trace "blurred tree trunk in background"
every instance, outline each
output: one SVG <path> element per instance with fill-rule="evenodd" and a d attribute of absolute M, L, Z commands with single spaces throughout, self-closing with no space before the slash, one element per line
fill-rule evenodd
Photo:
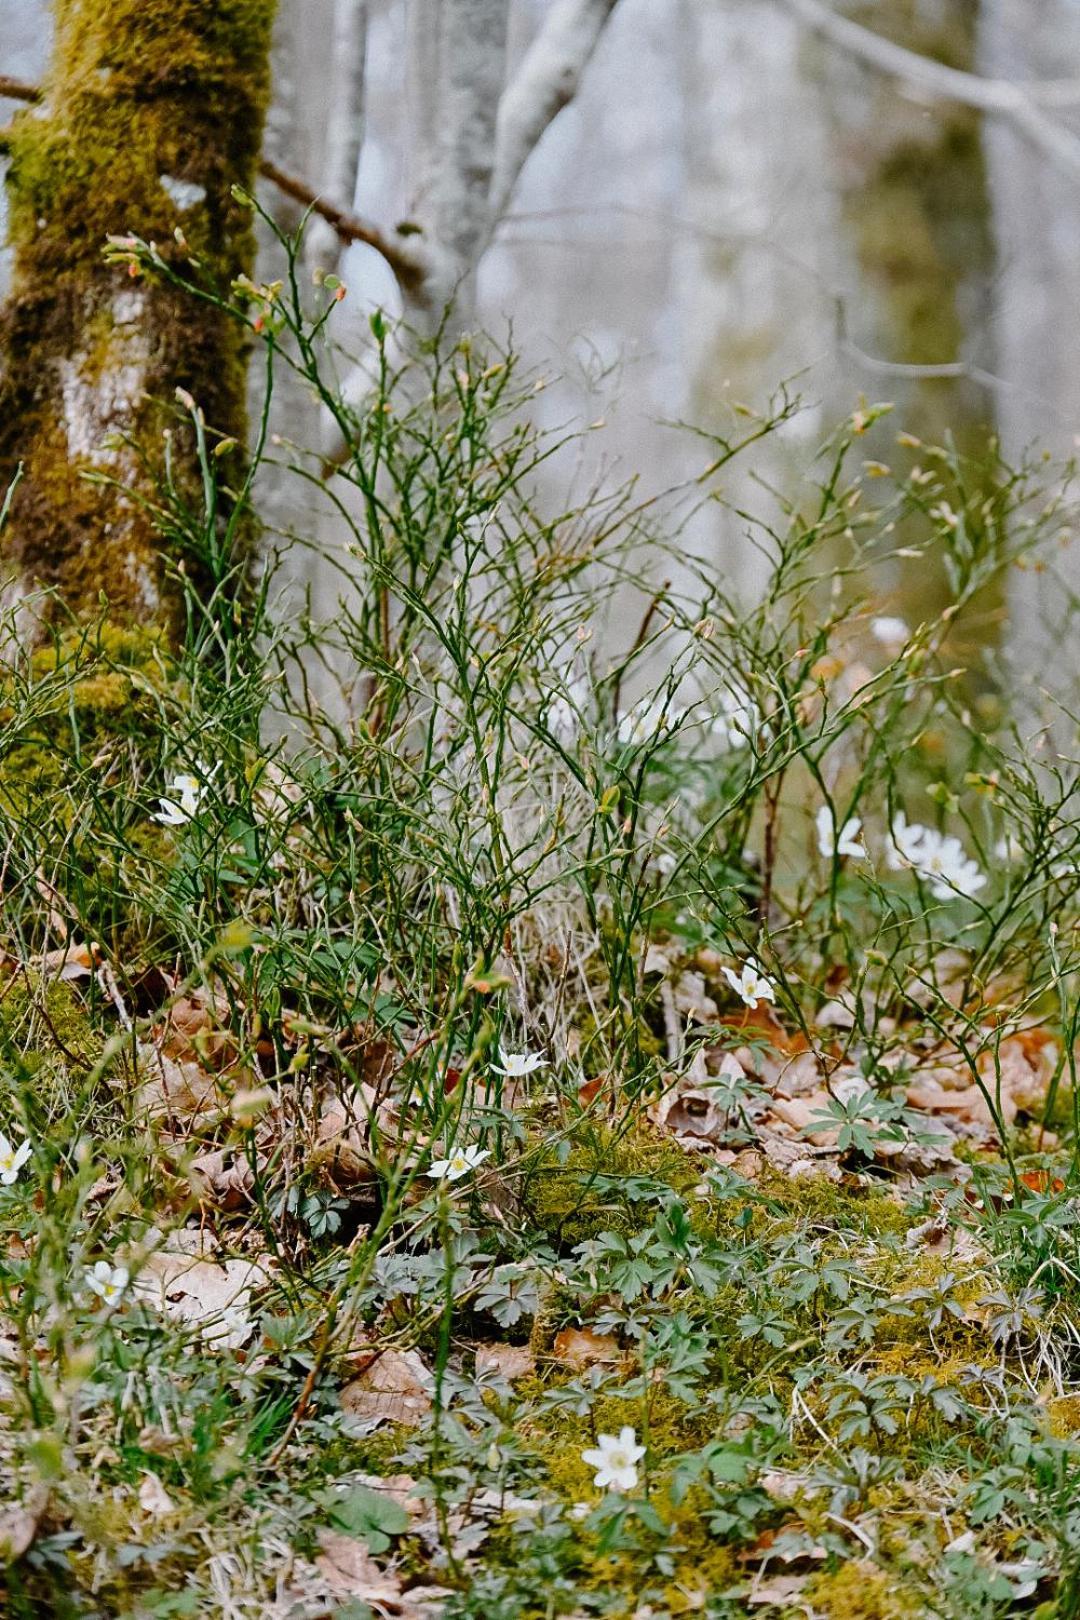
<path fill-rule="evenodd" d="M 784 432 L 772 435 L 758 446 L 752 463 L 736 460 L 724 474 L 729 506 L 712 506 L 709 517 L 718 530 L 709 548 L 735 591 L 750 601 L 759 595 L 770 566 L 763 549 L 750 538 L 738 508 L 766 509 L 766 488 L 790 492 L 827 419 L 850 408 L 850 394 L 837 384 L 835 357 L 835 295 L 850 292 L 854 278 L 829 163 L 829 124 L 818 81 L 807 70 L 804 30 L 771 0 L 744 0 L 738 7 L 684 0 L 680 44 L 687 125 L 687 208 L 694 229 L 684 251 L 685 323 L 694 340 L 688 416 L 708 428 L 729 431 L 733 404 L 765 411 L 770 395 L 784 383 L 806 403 Z M 762 91 L 768 86 L 769 116 L 762 118 Z M 826 356 L 832 362 L 824 376 L 818 363 Z"/>
<path fill-rule="evenodd" d="M 845 335 L 866 352 L 904 366 L 940 367 L 964 360 L 994 370 L 993 295 L 995 265 L 990 192 L 983 145 L 983 116 L 972 108 L 926 97 L 821 42 L 810 47 L 821 64 L 823 92 L 833 125 L 827 164 L 841 203 L 843 223 L 857 267 L 858 296 L 845 300 Z M 898 414 L 879 428 L 872 450 L 890 462 L 898 426 L 934 444 L 951 438 L 960 452 L 981 458 L 994 425 L 995 398 L 981 385 L 961 376 L 917 379 L 883 370 L 863 372 L 863 382 L 876 398 L 896 402 Z M 845 14 L 921 56 L 973 73 L 977 66 L 980 0 L 893 0 L 889 6 L 866 4 L 845 8 Z M 894 562 L 881 582 L 892 606 L 915 622 L 942 607 L 951 595 L 942 567 L 932 558 L 912 570 Z M 986 639 L 992 643 L 996 632 L 986 624 Z"/>
<path fill-rule="evenodd" d="M 75 612 L 93 611 L 104 591 L 117 613 L 145 620 L 169 616 L 170 602 L 159 545 L 138 496 L 152 494 L 156 447 L 171 424 L 175 464 L 182 480 L 190 471 L 190 431 L 170 406 L 178 386 L 193 394 L 213 430 L 243 439 L 245 420 L 245 353 L 239 324 L 193 299 L 102 261 L 106 235 L 136 232 L 181 261 L 190 251 L 224 294 L 234 276 L 252 268 L 254 245 L 250 211 L 232 197 L 233 185 L 253 186 L 268 87 L 272 0 L 55 0 L 52 53 L 41 105 L 17 114 L 10 136 L 9 201 L 14 264 L 11 293 L 0 323 L 0 477 L 7 481 L 24 464 L 1 554 L 8 592 L 19 597 L 39 583 L 55 586 Z M 126 485 L 129 495 L 86 474 Z"/>
<path fill-rule="evenodd" d="M 1003 119 L 987 125 L 987 155 L 992 184 L 997 260 L 995 327 L 998 371 L 1004 384 L 998 391 L 997 411 L 1004 455 L 1014 461 L 1028 451 L 1045 449 L 1056 457 L 1075 457 L 1080 439 L 1080 186 L 1075 175 L 1056 166 Z M 1073 0 L 1040 0 L 1035 9 L 1022 0 L 983 0 L 980 71 L 1026 81 L 1059 80 L 1080 75 L 1080 9 Z M 1058 580 L 1063 575 L 1072 592 L 1080 592 L 1080 547 L 1076 542 L 1055 557 L 1052 573 L 1016 572 L 1010 591 L 1010 648 L 1025 669 L 1039 669 L 1041 685 L 1072 682 L 1074 661 L 1047 657 L 1047 650 L 1071 641 L 1063 621 L 1076 612 L 1076 599 L 1061 590 Z M 1075 129 L 1080 121 L 1080 105 L 1063 114 Z"/>
<path fill-rule="evenodd" d="M 279 168 L 307 179 L 324 195 L 346 208 L 353 208 L 364 121 L 364 93 L 368 18 L 367 0 L 278 0 L 272 47 L 272 96 L 266 119 L 265 153 Z M 320 500 L 318 486 L 293 476 L 283 462 L 302 461 L 317 474 L 331 425 L 310 384 L 292 368 L 280 364 L 275 373 L 270 423 L 275 464 L 265 464 L 258 491 L 259 516 L 269 545 L 282 548 L 281 584 L 289 586 L 293 612 L 300 610 L 308 595 L 317 615 L 328 618 L 343 585 L 339 573 L 309 546 L 340 532 L 340 547 L 349 535 L 329 500 Z M 311 214 L 306 221 L 301 253 L 302 284 L 307 291 L 314 271 L 325 273 L 338 269 L 343 245 L 323 219 Z M 302 205 L 265 180 L 259 186 L 260 203 L 279 230 L 289 237 L 298 230 L 305 212 Z M 268 282 L 285 277 L 286 251 L 270 228 L 258 221 L 258 280 Z M 256 364 L 250 376 L 252 416 L 260 409 L 266 380 L 263 368 Z M 359 348 L 363 332 L 351 335 Z M 293 535 L 307 544 L 292 544 Z"/>

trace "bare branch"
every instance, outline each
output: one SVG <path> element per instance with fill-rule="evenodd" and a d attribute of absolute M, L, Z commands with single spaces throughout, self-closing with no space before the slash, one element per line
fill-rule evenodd
<path fill-rule="evenodd" d="M 500 99 L 497 119 L 495 164 L 491 187 L 491 219 L 496 225 L 508 205 L 514 186 L 527 159 L 556 115 L 576 96 L 583 73 L 618 0 L 557 0 Z"/>
<path fill-rule="evenodd" d="M 362 242 L 375 248 L 388 263 L 403 286 L 411 286 L 423 279 L 426 268 L 422 257 L 402 239 L 398 240 L 387 234 L 381 227 L 322 197 L 305 182 L 283 170 L 269 159 L 260 160 L 259 171 L 285 194 L 311 209 L 331 226 L 342 242 Z"/>
<path fill-rule="evenodd" d="M 39 87 L 11 76 L 0 74 L 0 98 L 19 100 L 31 103 L 35 103 L 41 100 L 42 93 Z"/>
<path fill-rule="evenodd" d="M 1060 82 L 1044 86 L 1019 84 L 1006 80 L 986 78 L 949 67 L 898 45 L 835 11 L 821 0 L 782 0 L 783 4 L 813 30 L 858 59 L 892 77 L 906 81 L 934 99 L 956 102 L 983 112 L 1006 117 L 1031 142 L 1072 172 L 1080 174 L 1080 138 L 1042 111 L 1037 102 L 1040 96 L 1055 104 L 1064 104 L 1071 87 Z"/>

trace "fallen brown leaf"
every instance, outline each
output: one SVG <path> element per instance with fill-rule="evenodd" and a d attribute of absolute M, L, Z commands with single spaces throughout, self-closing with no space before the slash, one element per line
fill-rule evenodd
<path fill-rule="evenodd" d="M 795 1575 L 775 1575 L 765 1581 L 755 1584 L 747 1596 L 746 1602 L 752 1606 L 770 1606 L 781 1608 L 790 1606 L 801 1594 L 809 1579 L 807 1575 Z"/>
<path fill-rule="evenodd" d="M 11 1563 L 22 1557 L 31 1545 L 35 1537 L 48 1500 L 47 1490 L 40 1486 L 29 1492 L 23 1502 L 12 1502 L 0 1508 L 0 1562 Z"/>
<path fill-rule="evenodd" d="M 144 1512 L 153 1517 L 163 1517 L 175 1511 L 175 1505 L 158 1476 L 149 1470 L 144 1475 L 138 1494 L 140 1506 Z"/>
<path fill-rule="evenodd" d="M 198 1234 L 174 1233 L 168 1246 L 153 1252 L 139 1271 L 136 1286 L 139 1296 L 173 1318 L 197 1327 L 211 1340 L 220 1325 L 223 1344 L 228 1342 L 226 1330 L 232 1327 L 236 1344 L 243 1341 L 240 1337 L 253 1290 L 269 1283 L 270 1273 L 263 1262 L 240 1259 L 204 1258 L 205 1248 L 192 1253 L 186 1247 L 187 1237 Z"/>
<path fill-rule="evenodd" d="M 217 1076 L 206 1071 L 197 1062 L 177 1060 L 150 1043 L 142 1043 L 138 1049 L 138 1063 L 142 1080 L 137 1093 L 138 1106 L 150 1117 L 187 1121 L 221 1115 L 227 1112 L 230 1094 L 221 1084 Z"/>
<path fill-rule="evenodd" d="M 318 1539 L 321 1549 L 314 1564 L 331 1595 L 342 1598 L 353 1597 L 363 1600 L 387 1616 L 405 1616 L 410 1612 L 397 1578 L 380 1568 L 363 1543 L 351 1536 L 325 1528 L 318 1531 Z"/>
<path fill-rule="evenodd" d="M 254 1174 L 249 1159 L 218 1149 L 199 1155 L 189 1162 L 188 1173 L 192 1188 L 200 1204 L 231 1212 L 247 1207 L 251 1202 Z"/>
<path fill-rule="evenodd" d="M 369 1365 L 342 1389 L 340 1399 L 343 1410 L 351 1416 L 372 1426 L 382 1423 L 418 1424 L 432 1407 L 432 1378 L 418 1352 L 388 1349 L 375 1354 Z"/>
<path fill-rule="evenodd" d="M 622 1355 L 614 1336 L 601 1334 L 587 1328 L 563 1328 L 555 1337 L 552 1349 L 553 1357 L 570 1369 L 577 1370 L 593 1364 L 618 1361 Z"/>
<path fill-rule="evenodd" d="M 493 1372 L 510 1382 L 529 1375 L 535 1370 L 535 1358 L 528 1346 L 518 1346 L 502 1343 L 478 1345 L 475 1354 L 475 1370 L 477 1374 Z"/>
<path fill-rule="evenodd" d="M 27 966 L 45 978 L 69 981 L 89 976 L 103 959 L 100 948 L 97 944 L 72 942 L 64 946 L 30 958 Z"/>

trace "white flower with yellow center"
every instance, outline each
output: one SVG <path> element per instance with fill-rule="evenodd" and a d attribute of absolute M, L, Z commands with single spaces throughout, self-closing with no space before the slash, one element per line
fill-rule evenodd
<path fill-rule="evenodd" d="M 97 1262 L 91 1270 L 87 1272 L 85 1280 L 88 1287 L 99 1296 L 105 1306 L 113 1306 L 119 1303 L 127 1289 L 130 1279 L 129 1270 L 122 1265 L 113 1266 L 106 1259 Z"/>
<path fill-rule="evenodd" d="M 832 810 L 826 805 L 822 805 L 815 818 L 819 851 L 822 856 L 827 858 L 848 856 L 859 859 L 867 858 L 866 848 L 858 836 L 862 825 L 860 817 L 852 817 L 845 821 L 837 834 Z"/>
<path fill-rule="evenodd" d="M 32 1153 L 32 1144 L 27 1138 L 16 1146 L 0 1131 L 0 1184 L 11 1185 L 15 1183 L 23 1166 Z"/>
<path fill-rule="evenodd" d="M 645 1454 L 645 1446 L 637 1443 L 634 1428 L 624 1425 L 618 1436 L 599 1434 L 596 1448 L 585 1449 L 582 1453 L 582 1461 L 595 1470 L 594 1483 L 599 1490 L 633 1491 L 638 1485 L 637 1464 Z"/>
<path fill-rule="evenodd" d="M 775 990 L 771 981 L 762 973 L 758 964 L 752 960 L 748 960 L 742 966 L 738 973 L 725 965 L 722 970 L 725 977 L 732 988 L 749 1008 L 756 1008 L 761 1000 L 775 1003 Z"/>
<path fill-rule="evenodd" d="M 160 810 L 154 813 L 154 819 L 163 825 L 176 826 L 184 825 L 196 815 L 206 791 L 206 785 L 195 776 L 187 773 L 180 773 L 173 777 L 169 786 L 174 797 L 159 797 Z"/>
<path fill-rule="evenodd" d="M 927 840 L 932 840 L 938 836 L 922 824 L 908 824 L 902 811 L 896 815 L 891 828 L 891 839 L 886 851 L 886 860 L 890 870 L 898 871 L 918 866 L 921 852 Z"/>
<path fill-rule="evenodd" d="M 449 1157 L 433 1161 L 427 1173 L 430 1178 L 452 1182 L 458 1180 L 477 1168 L 490 1154 L 490 1150 L 482 1150 L 474 1145 L 454 1151 Z"/>

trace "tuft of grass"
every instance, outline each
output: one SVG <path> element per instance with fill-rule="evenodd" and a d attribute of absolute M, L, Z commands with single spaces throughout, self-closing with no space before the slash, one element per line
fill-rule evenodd
<path fill-rule="evenodd" d="M 1076 1251 L 1077 818 L 1068 716 L 1046 717 L 1039 750 L 995 660 L 959 665 L 988 592 L 1069 519 L 1031 474 L 902 439 L 893 470 L 862 462 L 862 438 L 886 408 L 860 408 L 830 436 L 801 495 L 753 532 L 773 562 L 763 599 L 740 604 L 686 539 L 728 462 L 788 420 L 791 399 L 705 439 L 701 479 L 660 502 L 615 489 L 559 512 L 536 489 L 573 441 L 530 424 L 533 384 L 510 353 L 470 340 L 450 354 L 417 352 L 373 318 L 368 390 L 352 404 L 334 384 L 330 288 L 310 315 L 293 276 L 221 297 L 136 243 L 143 271 L 221 305 L 322 398 L 347 450 L 331 476 L 299 453 L 291 472 L 333 505 L 352 542 L 336 558 L 343 600 L 328 624 L 278 594 L 277 554 L 307 536 L 272 536 L 254 582 L 235 543 L 272 461 L 264 430 L 245 485 L 221 500 L 213 434 L 194 408 L 205 501 L 163 484 L 155 511 L 187 605 L 181 645 L 97 619 L 28 650 L 8 621 L 1 702 L 0 1131 L 32 1152 L 0 1190 L 0 1470 L 13 1510 L 4 1597 L 12 1615 L 363 1614 L 372 1586 L 329 1567 L 342 1521 L 405 1605 L 453 1617 L 742 1613 L 766 1591 L 777 1613 L 985 1615 L 1076 1613 L 1080 1256 Z M 779 1069 L 809 1051 L 825 1073 L 866 1083 L 830 1098 L 843 1166 L 838 1183 L 776 1170 L 756 1147 Z M 945 1064 L 972 1086 L 997 1134 L 939 1168 L 876 1153 L 927 1146 L 909 1080 Z M 870 587 L 901 533 L 942 562 L 953 596 L 947 611 L 882 641 Z M 984 881 L 952 885 L 891 855 L 898 814 L 960 844 Z M 691 1075 L 724 1119 L 704 1149 L 664 1133 L 659 1103 Z M 647 1448 L 634 1489 L 600 1490 L 581 1453 L 628 1425 Z M 1049 1050 L 1050 1086 L 1014 1123 L 1006 1108 L 1009 1041 Z M 752 961 L 776 1003 L 748 1013 L 726 975 Z M 866 855 L 822 854 L 819 813 L 837 830 L 857 817 Z M 476 1357 L 492 1344 L 533 1351 L 533 1364 L 513 1383 Z M 603 1353 L 572 1366 L 555 1351 L 562 1329 L 588 1330 Z M 924 1248 L 935 1220 L 966 1250 Z M 378 1367 L 395 1369 L 384 1405 L 371 1401 Z M 407 1497 L 379 1520 L 379 1489 Z M 432 1168 L 469 1151 L 453 1181 Z"/>

